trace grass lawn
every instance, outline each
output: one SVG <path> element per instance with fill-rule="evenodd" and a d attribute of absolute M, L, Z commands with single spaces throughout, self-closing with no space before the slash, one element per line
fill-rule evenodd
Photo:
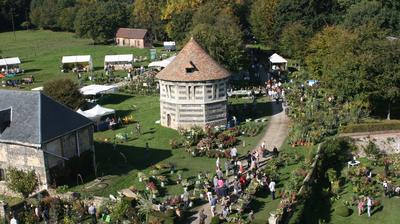
<path fill-rule="evenodd" d="M 138 171 L 143 171 L 148 175 L 152 169 L 151 166 L 160 163 L 171 163 L 175 164 L 177 169 L 183 171 L 183 178 L 194 177 L 200 172 L 215 172 L 215 159 L 211 159 L 206 157 L 193 157 L 182 149 L 171 149 L 169 143 L 170 139 L 179 139 L 178 131 L 162 127 L 155 123 L 159 118 L 159 96 L 137 96 L 120 93 L 118 94 L 111 94 L 104 97 L 98 102 L 106 107 L 116 109 L 118 116 L 132 115 L 141 125 L 141 136 L 136 132 L 134 123 L 117 130 L 110 130 L 103 132 L 97 132 L 94 137 L 96 142 L 96 156 L 100 175 L 104 176 L 103 184 L 98 187 L 92 182 L 82 185 L 74 187 L 71 190 L 82 192 L 84 194 L 107 196 L 111 193 L 115 195 L 118 190 L 132 186 L 132 185 L 139 189 L 144 189 L 143 183 L 139 183 L 137 175 Z M 244 153 L 251 149 L 255 148 L 265 129 L 255 137 L 239 137 L 241 141 L 237 148 L 240 153 Z M 272 111 L 268 107 L 269 102 L 264 98 L 258 99 L 257 107 L 262 108 L 262 114 L 256 114 L 257 117 L 268 117 Z M 114 150 L 112 140 L 117 133 L 127 133 L 129 137 L 128 142 L 118 143 Z M 169 195 L 182 194 L 184 189 L 180 186 L 172 185 L 167 185 L 165 193 Z M 244 104 L 248 100 L 242 99 L 234 102 L 236 104 Z M 170 179 L 175 180 L 177 175 L 171 175 Z M 146 142 L 149 146 L 149 150 L 146 150 Z M 124 155 L 127 159 L 125 163 Z M 242 145 L 245 140 L 245 146 Z"/>
<path fill-rule="evenodd" d="M 12 32 L 8 32 L 0 33 L 0 55 L 5 58 L 8 57 L 19 57 L 22 63 L 21 66 L 26 72 L 22 75 L 18 75 L 16 78 L 33 75 L 35 78 L 35 84 L 24 87 L 30 89 L 44 84 L 43 82 L 53 79 L 63 77 L 70 77 L 75 79 L 76 75 L 69 73 L 61 73 L 60 68 L 62 56 L 75 55 L 91 55 L 93 61 L 94 69 L 98 71 L 102 71 L 104 63 L 104 56 L 112 54 L 133 54 L 134 57 L 143 56 L 149 58 L 149 49 L 140 49 L 124 47 L 119 47 L 112 45 L 93 45 L 91 39 L 83 39 L 76 37 L 73 33 L 63 32 L 55 32 L 44 30 L 35 30 L 30 31 L 17 31 L 15 40 Z M 161 48 L 157 48 L 157 56 L 162 55 Z"/>

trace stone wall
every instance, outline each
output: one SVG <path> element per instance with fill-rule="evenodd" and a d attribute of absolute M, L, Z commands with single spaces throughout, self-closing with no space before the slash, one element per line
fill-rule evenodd
<path fill-rule="evenodd" d="M 47 186 L 47 179 L 44 158 L 43 151 L 39 148 L 31 147 L 20 145 L 12 144 L 0 143 L 0 168 L 5 170 L 9 167 L 13 167 L 24 170 L 35 170 L 39 180 L 40 189 L 45 189 Z M 0 193 L 9 194 L 9 192 L 5 185 L 5 181 L 0 181 Z"/>
<path fill-rule="evenodd" d="M 368 145 L 370 141 L 374 143 L 381 151 L 385 153 L 390 154 L 400 153 L 400 132 L 396 131 L 398 132 L 378 132 L 360 133 L 356 133 L 343 135 L 343 136 L 347 136 L 353 139 L 355 143 L 359 150 L 358 151 L 359 156 L 365 156 L 364 150 L 363 149 Z"/>

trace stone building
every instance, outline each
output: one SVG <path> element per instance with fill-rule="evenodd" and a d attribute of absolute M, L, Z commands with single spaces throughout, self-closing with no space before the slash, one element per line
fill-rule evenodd
<path fill-rule="evenodd" d="M 149 33 L 146 29 L 139 29 L 123 28 L 119 28 L 117 31 L 115 39 L 117 47 L 118 46 L 125 46 L 139 48 L 147 48 L 152 47 L 151 39 Z"/>
<path fill-rule="evenodd" d="M 71 169 L 65 166 L 73 158 L 81 158 L 94 151 L 93 138 L 93 125 L 92 121 L 70 109 L 60 104 L 38 91 L 22 91 L 0 90 L 0 192 L 6 192 L 5 184 L 6 170 L 9 167 L 13 167 L 26 170 L 35 170 L 38 177 L 40 186 L 39 189 L 47 189 L 48 187 L 56 177 L 54 171 L 58 170 L 64 173 L 70 173 Z M 90 167 L 93 167 L 93 161 L 85 161 L 85 163 L 91 164 Z M 92 159 L 92 156 L 87 157 Z"/>
<path fill-rule="evenodd" d="M 169 65 L 157 74 L 160 85 L 160 103 L 161 125 L 175 129 L 182 128 L 189 128 L 193 126 L 199 126 L 204 128 L 207 125 L 214 126 L 221 125 L 225 125 L 227 120 L 227 83 L 230 76 L 230 73 L 209 56 L 201 46 L 192 38 Z"/>

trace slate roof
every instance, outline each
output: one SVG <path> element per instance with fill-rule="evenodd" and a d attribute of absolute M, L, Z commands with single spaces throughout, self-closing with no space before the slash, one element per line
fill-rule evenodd
<path fill-rule="evenodd" d="M 158 73 L 156 77 L 161 80 L 176 81 L 203 81 L 224 79 L 229 77 L 230 73 L 224 68 L 220 65 L 192 38 L 190 40 L 171 63 L 166 67 Z"/>
<path fill-rule="evenodd" d="M 144 39 L 145 36 L 147 32 L 147 29 L 140 29 L 124 28 L 120 28 L 117 30 L 116 37 L 119 38 L 136 39 Z"/>
<path fill-rule="evenodd" d="M 12 118 L 10 127 L 6 128 L 3 133 L 0 134 L 0 142 L 1 142 L 36 145 L 40 145 L 76 130 L 93 124 L 92 121 L 50 98 L 39 91 L 26 91 L 4 90 L 0 90 L 0 110 L 12 107 Z"/>

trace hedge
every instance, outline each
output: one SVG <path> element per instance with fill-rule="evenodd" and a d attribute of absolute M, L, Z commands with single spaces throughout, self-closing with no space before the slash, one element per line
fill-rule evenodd
<path fill-rule="evenodd" d="M 347 133 L 366 132 L 383 131 L 396 130 L 400 130 L 400 121 L 398 120 L 386 120 L 388 121 L 372 122 L 356 124 L 351 124 L 344 126 L 341 127 L 340 130 L 341 133 Z"/>

